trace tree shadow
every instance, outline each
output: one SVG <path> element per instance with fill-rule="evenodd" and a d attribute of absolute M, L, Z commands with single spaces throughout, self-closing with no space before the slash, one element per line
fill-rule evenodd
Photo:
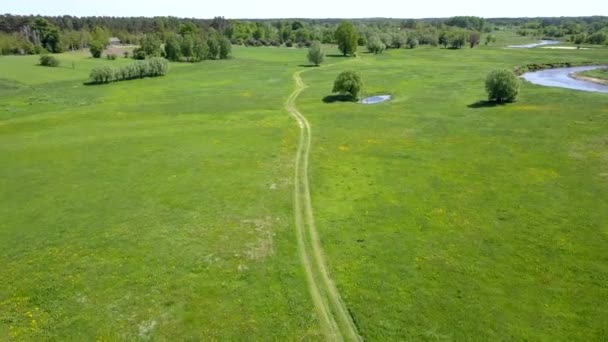
<path fill-rule="evenodd" d="M 342 58 L 346 58 L 351 56 L 346 55 L 346 56 L 342 54 L 326 54 L 327 57 Z"/>
<path fill-rule="evenodd" d="M 500 106 L 503 106 L 507 103 L 503 102 L 489 101 L 485 100 L 481 100 L 466 106 L 469 108 L 484 108 Z"/>
<path fill-rule="evenodd" d="M 336 95 L 329 95 L 324 97 L 322 101 L 325 103 L 344 102 L 355 102 L 356 100 L 354 97 L 349 94 L 340 94 Z"/>
<path fill-rule="evenodd" d="M 303 67 L 307 68 L 314 67 L 319 67 L 319 65 L 309 64 L 300 64 L 302 65 L 298 65 L 298 67 Z"/>

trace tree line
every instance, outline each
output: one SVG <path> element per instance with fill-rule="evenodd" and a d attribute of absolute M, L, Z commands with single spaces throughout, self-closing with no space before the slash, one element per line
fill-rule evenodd
<path fill-rule="evenodd" d="M 227 43 L 250 46 L 283 46 L 309 47 L 314 40 L 326 44 L 338 44 L 339 30 L 342 21 L 337 19 L 257 20 L 230 20 L 220 17 L 209 19 L 199 19 L 168 17 L 147 18 L 143 17 L 84 17 L 62 16 L 53 17 L 0 15 L 0 54 L 37 54 L 45 50 L 52 52 L 80 49 L 107 43 L 108 37 L 117 37 L 125 44 L 141 45 L 148 37 L 155 36 L 163 44 L 170 43 L 171 56 L 183 60 L 195 60 L 206 54 L 201 52 L 202 47 L 213 51 L 215 45 Z M 502 26 L 512 27 L 523 35 L 554 37 L 568 37 L 571 41 L 605 44 L 608 31 L 608 17 L 488 19 L 468 16 L 440 19 L 351 19 L 358 38 L 357 46 L 365 46 L 377 52 L 387 48 L 413 47 L 427 44 L 456 48 L 478 45 L 482 35 L 490 36 L 493 31 Z M 189 30 L 196 33 L 192 40 L 183 34 Z M 198 48 L 198 53 L 188 52 Z"/>

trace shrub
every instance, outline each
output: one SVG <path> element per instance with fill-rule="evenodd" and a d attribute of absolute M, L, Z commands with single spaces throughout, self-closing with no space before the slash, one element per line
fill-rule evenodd
<path fill-rule="evenodd" d="M 94 83 L 100 84 L 104 83 L 108 83 L 114 80 L 114 71 L 111 67 L 107 66 L 99 66 L 101 67 L 96 67 L 92 69 L 90 76 L 91 82 Z"/>
<path fill-rule="evenodd" d="M 325 57 L 325 53 L 319 41 L 314 41 L 308 51 L 308 56 L 307 54 L 308 60 L 311 64 L 312 63 L 317 66 L 321 64 L 323 61 Z"/>
<path fill-rule="evenodd" d="M 133 59 L 140 60 L 144 60 L 146 57 L 146 53 L 143 49 L 139 48 L 137 48 L 133 51 L 132 55 Z"/>
<path fill-rule="evenodd" d="M 60 63 L 59 60 L 52 56 L 48 55 L 41 55 L 40 58 L 40 64 L 41 66 L 54 67 L 58 67 Z"/>
<path fill-rule="evenodd" d="M 510 102 L 514 101 L 519 91 L 519 80 L 512 71 L 505 69 L 498 70 L 495 70 L 490 72 L 487 77 L 485 83 L 486 90 L 488 94 L 488 99 L 491 101 L 495 101 L 499 103 L 506 102 Z"/>
<path fill-rule="evenodd" d="M 359 94 L 363 88 L 363 84 L 360 75 L 354 71 L 345 71 L 340 73 L 336 79 L 332 91 L 334 93 L 349 94 L 353 100 L 357 100 Z"/>
<path fill-rule="evenodd" d="M 109 60 L 116 60 L 117 56 L 114 54 L 107 54 L 106 57 Z"/>
<path fill-rule="evenodd" d="M 288 47 L 293 47 L 293 42 L 291 40 L 287 40 L 285 43 L 285 46 Z"/>
<path fill-rule="evenodd" d="M 125 51 L 123 52 L 124 58 L 129 58 L 129 51 Z"/>

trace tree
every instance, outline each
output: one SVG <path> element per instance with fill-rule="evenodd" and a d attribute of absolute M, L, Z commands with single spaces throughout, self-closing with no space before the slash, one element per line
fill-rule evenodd
<path fill-rule="evenodd" d="M 207 41 L 208 49 L 208 54 L 207 58 L 210 59 L 217 59 L 219 54 L 220 46 L 219 48 L 219 43 L 217 38 L 215 35 L 211 35 L 208 39 Z"/>
<path fill-rule="evenodd" d="M 470 48 L 474 48 L 475 46 L 479 44 L 480 39 L 480 35 L 479 32 L 472 31 L 474 32 L 470 32 L 468 39 L 469 45 L 470 43 Z"/>
<path fill-rule="evenodd" d="M 94 59 L 95 58 L 100 58 L 102 53 L 104 49 L 104 45 L 100 42 L 95 40 L 89 43 L 89 48 L 90 52 Z"/>
<path fill-rule="evenodd" d="M 391 45 L 392 48 L 398 49 L 405 45 L 407 41 L 407 35 L 403 32 L 399 31 L 401 32 L 394 33 L 391 38 L 392 38 Z"/>
<path fill-rule="evenodd" d="M 354 71 L 344 71 L 338 75 L 334 83 L 332 91 L 333 93 L 348 94 L 353 100 L 357 100 L 359 94 L 363 88 L 363 84 L 360 75 Z"/>
<path fill-rule="evenodd" d="M 314 41 L 310 47 L 308 51 L 308 56 L 307 54 L 308 60 L 309 62 L 315 64 L 313 65 L 319 66 L 323 61 L 325 57 L 325 53 L 319 41 Z"/>
<path fill-rule="evenodd" d="M 344 56 L 348 55 L 352 55 L 357 51 L 358 36 L 357 32 L 353 24 L 349 21 L 342 21 L 336 30 L 335 34 L 335 38 L 338 45 L 339 50 L 343 53 Z"/>
<path fill-rule="evenodd" d="M 204 60 L 208 58 L 209 52 L 207 41 L 206 41 L 201 37 L 195 37 L 194 41 L 193 50 L 193 55 L 194 53 L 193 60 L 196 61 L 200 61 Z"/>
<path fill-rule="evenodd" d="M 188 61 L 190 60 L 193 55 L 194 45 L 194 40 L 192 35 L 186 35 L 181 38 L 180 49 L 181 56 L 185 57 Z"/>
<path fill-rule="evenodd" d="M 438 40 L 439 44 L 444 46 L 446 49 L 449 44 L 449 36 L 447 32 L 445 31 L 444 31 L 440 33 Z"/>
<path fill-rule="evenodd" d="M 485 83 L 486 90 L 488 94 L 488 99 L 491 101 L 495 101 L 499 103 L 506 102 L 510 102 L 514 101 L 519 91 L 519 80 L 512 71 L 505 69 L 498 69 L 490 72 L 487 77 Z"/>
<path fill-rule="evenodd" d="M 32 42 L 35 44 L 39 43 L 50 52 L 57 53 L 62 51 L 62 46 L 60 40 L 60 36 L 58 28 L 47 20 L 43 18 L 37 18 L 34 22 L 32 27 L 33 31 L 37 32 L 37 37 L 39 38 L 39 42 Z"/>
<path fill-rule="evenodd" d="M 491 43 L 496 42 L 496 36 L 492 35 L 493 34 L 489 34 L 487 35 L 486 36 L 485 45 L 487 45 Z"/>
<path fill-rule="evenodd" d="M 449 40 L 450 44 L 453 49 L 459 49 L 463 47 L 465 43 L 466 39 L 465 38 L 465 34 L 462 32 L 452 32 L 450 35 Z"/>
<path fill-rule="evenodd" d="M 146 34 L 142 40 L 141 45 L 141 50 L 144 51 L 146 57 L 157 57 L 161 56 L 161 43 L 160 39 L 153 34 Z"/>
<path fill-rule="evenodd" d="M 225 37 L 221 37 L 218 39 L 219 45 L 219 58 L 222 59 L 227 59 L 230 57 L 232 45 L 229 39 Z"/>
<path fill-rule="evenodd" d="M 596 45 L 604 44 L 606 41 L 608 37 L 607 36 L 604 32 L 597 32 L 595 33 L 590 35 L 586 38 L 586 42 L 592 44 L 598 44 Z"/>
<path fill-rule="evenodd" d="M 383 52 L 386 48 L 385 44 L 383 43 L 382 42 L 378 36 L 374 35 L 369 38 L 367 46 L 368 51 L 375 54 L 379 54 Z"/>
<path fill-rule="evenodd" d="M 172 61 L 178 61 L 180 60 L 182 56 L 181 45 L 179 39 L 180 37 L 174 34 L 173 34 L 169 36 L 165 42 L 165 54 L 166 58 Z"/>
<path fill-rule="evenodd" d="M 406 45 L 411 49 L 412 49 L 419 45 L 417 44 L 419 43 L 417 39 L 414 35 L 409 35 L 407 38 Z"/>

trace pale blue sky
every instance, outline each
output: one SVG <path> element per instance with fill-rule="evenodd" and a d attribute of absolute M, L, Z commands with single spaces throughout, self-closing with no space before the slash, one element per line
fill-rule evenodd
<path fill-rule="evenodd" d="M 80 16 L 167 16 L 209 18 L 216 16 L 224 16 L 228 18 L 347 18 L 380 17 L 407 18 L 442 17 L 461 15 L 473 15 L 485 17 L 583 16 L 596 15 L 608 15 L 608 0 L 551 1 L 523 0 L 492 1 L 484 0 L 445 0 L 441 1 L 373 0 L 369 1 L 357 0 L 348 1 L 316 0 L 282 1 L 274 0 L 175 0 L 171 1 L 143 0 L 0 0 L 0 13 L 23 14 L 60 15 L 66 14 Z"/>

